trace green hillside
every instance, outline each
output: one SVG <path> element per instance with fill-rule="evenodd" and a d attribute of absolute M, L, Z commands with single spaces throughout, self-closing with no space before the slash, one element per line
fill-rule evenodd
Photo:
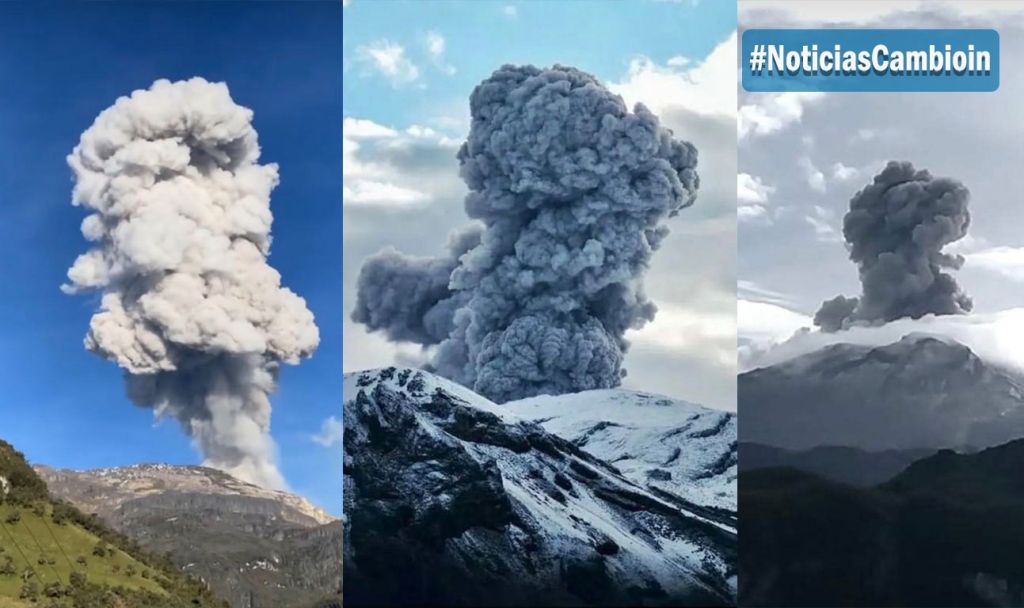
<path fill-rule="evenodd" d="M 0 608 L 146 608 L 223 607 L 227 605 L 210 595 L 202 583 L 184 575 L 167 560 L 146 554 L 128 539 L 104 526 L 94 518 L 83 514 L 73 507 L 50 497 L 45 486 L 20 453 L 0 439 L 0 591 Z"/>

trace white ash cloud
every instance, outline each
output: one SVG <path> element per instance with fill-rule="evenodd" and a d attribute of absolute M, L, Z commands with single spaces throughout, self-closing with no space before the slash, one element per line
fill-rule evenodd
<path fill-rule="evenodd" d="M 178 82 L 156 81 L 149 90 L 137 90 L 101 113 L 67 159 L 76 177 L 72 203 L 89 211 L 81 230 L 93 247 L 74 261 L 63 289 L 67 294 L 95 290 L 102 292 L 100 308 L 92 317 L 84 345 L 90 350 L 123 368 L 129 397 L 139 405 L 176 418 L 205 458 L 204 463 L 265 487 L 285 487 L 270 432 L 271 402 L 280 363 L 294 364 L 313 353 L 319 342 L 319 332 L 304 300 L 281 284 L 281 275 L 267 263 L 271 240 L 270 193 L 278 183 L 278 166 L 258 163 L 260 152 L 250 110 L 234 103 L 226 85 L 197 78 Z"/>

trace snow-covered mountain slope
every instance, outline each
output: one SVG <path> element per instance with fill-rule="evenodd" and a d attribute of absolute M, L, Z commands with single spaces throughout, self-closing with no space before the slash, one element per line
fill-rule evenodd
<path fill-rule="evenodd" d="M 978 448 L 996 445 L 1024 436 L 1024 377 L 983 360 L 966 346 L 946 338 L 912 334 L 892 344 L 876 347 L 839 343 L 776 365 L 741 374 L 738 380 L 739 407 L 743 420 L 739 430 L 741 440 L 798 450 L 821 446 L 851 446 L 869 450 L 925 448 Z"/>
<path fill-rule="evenodd" d="M 610 465 L 538 425 L 455 384 L 418 370 L 390 368 L 346 375 L 344 387 L 345 463 L 345 560 L 346 604 L 513 605 L 724 605 L 734 603 L 736 540 L 734 522 L 714 509 L 696 507 L 668 493 L 656 493 L 637 484 Z"/>
<path fill-rule="evenodd" d="M 504 408 L 522 418 L 537 422 L 548 431 L 571 441 L 587 452 L 612 465 L 637 484 L 671 494 L 695 504 L 736 512 L 737 434 L 735 414 L 706 408 L 690 403 L 656 395 L 619 389 L 587 391 L 569 395 L 536 397 L 503 404 Z"/>

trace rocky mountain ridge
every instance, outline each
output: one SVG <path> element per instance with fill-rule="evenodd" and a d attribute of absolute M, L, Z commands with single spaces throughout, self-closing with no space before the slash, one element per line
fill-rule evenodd
<path fill-rule="evenodd" d="M 74 502 L 86 511 L 109 517 L 127 502 L 150 496 L 162 495 L 240 497 L 264 503 L 285 521 L 301 526 L 312 526 L 328 524 L 338 519 L 300 496 L 286 492 L 263 488 L 237 479 L 222 471 L 204 466 L 156 464 L 138 464 L 130 466 L 85 470 L 56 469 L 42 465 L 34 467 L 50 488 Z"/>
<path fill-rule="evenodd" d="M 728 605 L 734 603 L 735 521 L 726 513 L 682 500 L 669 492 L 655 493 L 571 441 L 546 431 L 543 427 L 460 386 L 416 369 L 389 368 L 345 375 L 345 572 L 347 605 L 585 605 L 610 604 L 649 605 Z"/>
<path fill-rule="evenodd" d="M 612 465 L 630 480 L 650 490 L 668 493 L 686 502 L 736 513 L 737 421 L 735 413 L 706 408 L 699 405 L 658 395 L 621 389 L 608 389 L 556 396 L 542 396 L 506 403 L 501 406 L 521 418 L 539 423 L 545 430 L 572 442 L 583 450 Z"/>
<path fill-rule="evenodd" d="M 740 602 L 751 606 L 822 606 L 842 597 L 849 606 L 1020 606 L 1024 601 L 1024 566 L 1018 556 L 1024 541 L 1024 484 L 1019 473 L 1024 466 L 1024 440 L 1018 440 L 966 455 L 946 449 L 916 461 L 892 479 L 875 487 L 855 487 L 792 468 L 767 468 L 740 473 L 740 500 L 743 516 L 740 527 Z"/>
<path fill-rule="evenodd" d="M 265 606 L 305 608 L 337 591 L 341 583 L 341 521 L 298 496 L 245 483 L 221 471 L 205 467 L 147 464 L 87 471 L 70 471 L 41 466 L 35 468 L 53 494 L 100 518 L 153 553 L 166 554 L 185 571 L 208 582 L 213 590 L 236 608 Z"/>
<path fill-rule="evenodd" d="M 872 451 L 929 448 L 982 448 L 1024 437 L 1024 375 L 980 359 L 970 348 L 950 339 L 913 333 L 894 343 L 876 347 L 839 343 L 772 366 L 741 374 L 738 379 L 738 396 L 743 419 L 739 432 L 741 441 L 802 451 L 819 446 L 850 446 Z"/>

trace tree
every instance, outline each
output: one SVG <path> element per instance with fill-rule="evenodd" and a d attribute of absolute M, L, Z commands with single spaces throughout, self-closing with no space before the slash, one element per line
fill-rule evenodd
<path fill-rule="evenodd" d="M 43 592 L 44 596 L 50 598 L 58 598 L 64 596 L 64 590 L 62 586 L 59 582 L 55 582 L 48 584 L 44 587 Z"/>
<path fill-rule="evenodd" d="M 19 599 L 24 599 L 34 601 L 39 598 L 39 585 L 34 581 L 27 581 L 22 585 L 19 597 Z"/>
<path fill-rule="evenodd" d="M 0 575 L 5 576 L 13 576 L 17 574 L 17 569 L 12 558 L 10 556 L 6 556 L 5 560 L 0 566 Z"/>

